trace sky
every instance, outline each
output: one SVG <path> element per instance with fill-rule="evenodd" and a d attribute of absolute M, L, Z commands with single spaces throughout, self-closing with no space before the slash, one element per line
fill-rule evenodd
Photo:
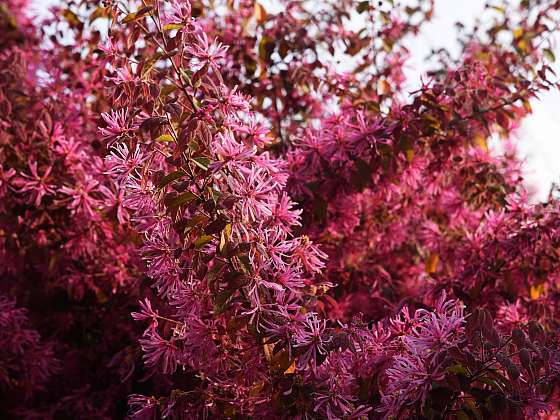
<path fill-rule="evenodd" d="M 527 185 L 535 189 L 535 200 L 544 200 L 547 196 L 552 183 L 560 181 L 560 92 L 547 92 L 532 103 L 533 114 L 524 120 L 516 135 L 519 154 L 524 160 L 524 174 Z M 409 65 L 406 72 L 410 82 L 419 81 L 420 76 L 428 69 L 424 60 L 432 47 L 445 47 L 452 51 L 457 51 L 457 46 L 454 41 L 456 33 L 454 27 L 455 22 L 459 21 L 468 27 L 472 27 L 477 16 L 481 15 L 486 0 L 435 0 L 435 12 L 433 20 L 425 25 L 419 36 L 412 40 L 409 45 L 411 56 Z M 560 58 L 560 50 L 557 46 L 555 50 L 556 56 Z M 557 63 L 554 67 L 556 72 L 558 68 Z"/>
<path fill-rule="evenodd" d="M 552 183 L 560 180 L 560 92 L 548 92 L 532 103 L 533 114 L 524 120 L 516 135 L 519 154 L 524 160 L 524 174 L 527 185 L 536 192 L 535 200 L 545 200 Z M 432 21 L 426 24 L 418 36 L 410 40 L 409 45 L 411 56 L 406 70 L 411 90 L 419 86 L 421 77 L 429 68 L 424 60 L 432 48 L 444 47 L 451 51 L 458 51 L 458 47 L 454 40 L 456 32 L 454 26 L 455 22 L 459 21 L 468 27 L 472 27 L 477 16 L 481 15 L 486 0 L 435 0 L 435 13 Z M 58 0 L 34 0 L 34 9 L 40 14 L 44 13 L 49 4 L 55 4 Z M 270 11 L 274 12 L 276 0 L 261 0 L 262 4 Z M 555 48 L 555 54 L 560 59 L 560 48 Z M 554 69 L 559 69 L 557 64 Z"/>

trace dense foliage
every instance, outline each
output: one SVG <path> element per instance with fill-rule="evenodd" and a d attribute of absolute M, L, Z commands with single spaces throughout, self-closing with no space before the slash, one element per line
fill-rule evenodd
<path fill-rule="evenodd" d="M 0 415 L 7 418 L 294 418 L 362 419 L 367 418 L 535 418 L 557 415 L 560 390 L 560 203 L 552 192 L 546 203 L 532 203 L 525 188 L 515 148 L 515 131 L 540 92 L 556 88 L 552 48 L 560 17 L 560 0 L 526 0 L 487 5 L 485 23 L 459 32 L 460 57 L 434 51 L 433 70 L 415 93 L 406 92 L 407 42 L 434 13 L 432 1 L 277 1 L 272 8 L 251 0 L 205 1 L 171 0 L 116 1 L 62 0 L 46 19 L 30 18 L 26 0 L 1 0 L 0 5 L 0 347 Z M 500 150 L 488 144 L 499 137 Z"/>

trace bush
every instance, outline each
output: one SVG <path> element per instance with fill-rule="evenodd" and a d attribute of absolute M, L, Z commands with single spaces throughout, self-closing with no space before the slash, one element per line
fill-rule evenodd
<path fill-rule="evenodd" d="M 440 51 L 428 81 L 409 97 L 405 95 L 406 42 L 434 13 L 431 1 L 401 6 L 383 2 L 281 2 L 282 12 L 272 13 L 255 1 L 219 2 L 157 1 L 63 2 L 46 21 L 27 18 L 20 0 L 2 6 L 0 109 L 4 110 L 0 126 L 0 231 L 3 283 L 0 310 L 2 353 L 0 385 L 9 391 L 2 403 L 6 415 L 30 417 L 179 418 L 490 418 L 532 418 L 557 412 L 560 359 L 558 339 L 560 208 L 552 193 L 545 203 L 532 204 L 525 189 L 512 137 L 539 92 L 554 88 L 551 45 L 560 2 L 524 0 L 518 5 L 488 6 L 489 23 L 461 33 L 462 55 L 456 61 Z M 490 149 L 488 138 L 502 136 L 504 153 Z M 336 71 L 336 60 L 344 61 L 347 72 Z"/>

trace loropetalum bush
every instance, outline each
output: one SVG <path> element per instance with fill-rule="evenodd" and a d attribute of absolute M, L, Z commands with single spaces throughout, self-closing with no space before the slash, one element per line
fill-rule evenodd
<path fill-rule="evenodd" d="M 24 15 L 25 4 L 14 0 L 2 3 L 0 119 L 0 231 L 3 283 L 0 298 L 0 378 L 2 411 L 6 416 L 91 418 L 168 418 L 536 418 L 557 414 L 560 365 L 558 283 L 560 232 L 560 207 L 553 195 L 544 203 L 530 203 L 515 150 L 515 132 L 538 93 L 556 87 L 550 62 L 560 2 L 537 0 L 488 5 L 486 23 L 460 33 L 461 57 L 436 53 L 433 70 L 415 93 L 405 92 L 406 43 L 433 14 L 433 3 L 279 1 L 274 14 L 254 1 L 203 2 L 173 1 L 63 1 L 41 25 Z M 488 138 L 502 137 L 502 153 L 489 148 Z"/>

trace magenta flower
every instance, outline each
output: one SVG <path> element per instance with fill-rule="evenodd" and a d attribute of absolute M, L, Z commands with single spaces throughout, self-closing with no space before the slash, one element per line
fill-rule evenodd
<path fill-rule="evenodd" d="M 463 334 L 465 321 L 463 305 L 455 300 L 451 300 L 445 301 L 446 297 L 444 292 L 440 298 L 439 298 L 434 312 L 421 309 L 416 312 L 415 318 L 419 319 L 419 326 L 414 329 L 414 334 L 408 337 L 408 345 L 416 351 L 420 353 L 424 353 L 432 351 L 442 351 L 448 348 L 458 345 L 463 338 Z"/>
<path fill-rule="evenodd" d="M 105 43 L 102 43 L 98 44 L 98 46 L 99 50 L 103 52 L 106 56 L 106 60 L 110 61 L 115 59 L 118 57 L 119 53 L 119 49 L 117 44 L 110 38 L 108 39 L 107 39 Z"/>
<path fill-rule="evenodd" d="M 100 204 L 99 200 L 93 197 L 92 194 L 99 192 L 99 182 L 89 177 L 73 187 L 62 186 L 60 190 L 61 193 L 69 196 L 68 199 L 62 200 L 68 202 L 68 208 L 71 209 L 73 214 L 78 212 L 88 216 L 89 218 L 93 218 L 96 211 Z"/>
<path fill-rule="evenodd" d="M 1 198 L 7 193 L 10 181 L 10 180 L 16 173 L 15 169 L 11 168 L 5 171 L 1 163 L 0 165 L 0 198 Z"/>
<path fill-rule="evenodd" d="M 40 176 L 37 170 L 37 161 L 31 161 L 27 164 L 32 175 L 22 173 L 20 177 L 14 179 L 13 184 L 19 188 L 18 192 L 29 195 L 29 202 L 33 204 L 38 208 L 41 204 L 42 198 L 47 195 L 55 193 L 54 185 L 48 184 L 47 181 L 53 167 L 48 166 L 45 170 L 42 176 Z"/>
<path fill-rule="evenodd" d="M 110 183 L 110 186 L 100 185 L 99 190 L 103 198 L 103 206 L 107 208 L 115 208 L 117 213 L 117 219 L 121 225 L 125 226 L 129 224 L 130 219 L 130 215 L 128 211 L 124 206 L 125 194 L 125 190 L 119 187 L 114 183 Z"/>
<path fill-rule="evenodd" d="M 111 113 L 102 113 L 101 115 L 107 126 L 103 128 L 99 127 L 100 131 L 103 136 L 103 139 L 108 141 L 107 147 L 111 147 L 114 142 L 121 139 L 124 136 L 137 130 L 138 128 L 138 124 L 133 122 L 129 116 L 129 112 L 127 108 L 125 108 L 115 111 L 111 111 Z"/>
<path fill-rule="evenodd" d="M 215 39 L 211 44 L 205 32 L 203 32 L 199 35 L 197 35 L 195 43 L 187 47 L 185 51 L 195 57 L 204 65 L 206 64 L 216 66 L 219 59 L 225 58 L 228 47 L 223 45 Z"/>
<path fill-rule="evenodd" d="M 269 201 L 270 193 L 276 188 L 276 184 L 263 169 L 253 166 L 248 170 L 239 171 L 239 175 L 229 177 L 229 183 L 233 193 L 239 198 L 238 205 L 240 208 L 241 214 L 244 219 L 250 221 L 256 221 L 263 217 L 269 217 L 272 213 L 272 206 Z"/>
<path fill-rule="evenodd" d="M 296 331 L 294 347 L 298 349 L 301 353 L 297 362 L 299 369 L 305 369 L 309 365 L 314 373 L 317 371 L 318 361 L 319 356 L 327 356 L 327 347 L 332 340 L 332 336 L 326 332 L 326 321 L 319 319 L 316 313 L 311 312 L 307 314 L 299 329 Z"/>
<path fill-rule="evenodd" d="M 155 330 L 149 330 L 147 334 L 141 339 L 139 341 L 144 354 L 143 358 L 146 366 L 150 367 L 161 366 L 162 373 L 169 374 L 174 373 L 181 359 L 181 352 L 174 339 L 168 340 L 164 339 Z"/>
<path fill-rule="evenodd" d="M 292 253 L 295 260 L 302 264 L 302 265 L 308 273 L 319 273 L 325 266 L 325 260 L 327 259 L 327 255 L 311 242 L 307 236 L 303 236 L 296 239 L 297 243 Z"/>
<path fill-rule="evenodd" d="M 272 209 L 272 213 L 271 217 L 274 224 L 287 233 L 295 226 L 301 226 L 300 218 L 302 211 L 301 209 L 296 210 L 292 208 L 296 205 L 295 204 L 286 193 L 283 193 Z"/>
<path fill-rule="evenodd" d="M 272 275 L 275 282 L 281 285 L 285 288 L 295 292 L 305 286 L 305 282 L 303 278 L 301 273 L 290 267 L 287 267 L 282 270 L 275 271 Z"/>
<path fill-rule="evenodd" d="M 139 301 L 140 307 L 141 308 L 140 312 L 132 312 L 131 314 L 134 320 L 139 321 L 150 320 L 150 323 L 144 334 L 150 330 L 154 330 L 157 328 L 159 315 L 157 309 L 155 312 L 152 308 L 151 303 L 146 297 L 143 301 Z"/>
<path fill-rule="evenodd" d="M 165 6 L 168 6 L 168 10 L 164 10 L 162 17 L 162 23 L 166 25 L 169 24 L 182 25 L 188 23 L 191 19 L 191 3 L 187 0 L 171 0 L 170 2 L 165 4 Z"/>
<path fill-rule="evenodd" d="M 111 148 L 110 154 L 105 159 L 106 164 L 109 168 L 106 173 L 114 176 L 118 183 L 125 183 L 129 177 L 138 176 L 138 169 L 145 159 L 139 145 L 136 145 L 135 149 L 130 151 L 125 143 L 119 143 Z"/>
<path fill-rule="evenodd" d="M 411 354 L 404 355 L 395 357 L 392 366 L 385 371 L 388 377 L 388 386 L 384 393 L 382 393 L 382 402 L 381 406 L 377 411 L 384 413 L 384 419 L 399 418 L 401 414 L 401 410 L 404 406 L 411 405 L 418 402 L 423 406 L 433 382 L 434 381 L 442 380 L 445 376 L 445 372 L 440 366 L 431 364 L 425 359 L 417 355 Z"/>

